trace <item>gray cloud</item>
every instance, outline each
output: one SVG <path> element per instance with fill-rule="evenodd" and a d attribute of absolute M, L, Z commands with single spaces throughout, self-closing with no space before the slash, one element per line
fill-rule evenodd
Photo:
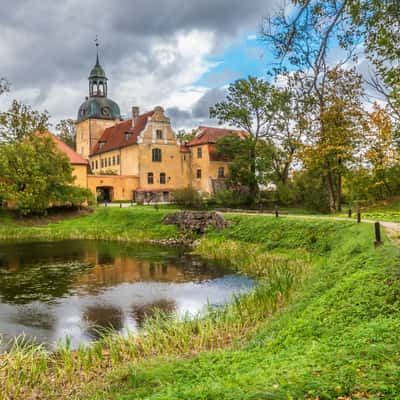
<path fill-rule="evenodd" d="M 177 107 L 171 107 L 166 109 L 166 113 L 170 118 L 176 129 L 186 129 L 200 125 L 217 125 L 218 121 L 209 119 L 209 110 L 211 106 L 225 98 L 226 94 L 225 90 L 217 88 L 214 88 L 207 91 L 195 102 L 190 111 L 180 109 Z"/>
<path fill-rule="evenodd" d="M 240 0 L 168 0 L 120 0 L 116 1 L 102 0 L 66 0 L 61 2 L 50 0 L 15 0 L 11 3 L 1 5 L 0 22 L 0 76 L 6 76 L 12 83 L 13 91 L 23 98 L 28 98 L 38 108 L 46 106 L 52 115 L 75 115 L 79 95 L 82 99 L 87 93 L 87 75 L 94 60 L 94 39 L 97 32 L 102 42 L 101 56 L 113 88 L 125 85 L 121 78 L 127 79 L 127 66 L 131 66 L 129 80 L 140 79 L 146 75 L 156 76 L 158 80 L 171 80 L 168 91 L 173 92 L 179 85 L 178 77 L 185 65 L 179 65 L 179 60 L 168 63 L 153 49 L 158 46 L 174 45 L 178 34 L 185 35 L 195 31 L 212 33 L 209 53 L 221 50 L 226 44 L 248 31 L 256 32 L 263 16 L 267 15 L 280 0 L 253 0 L 247 3 Z M 193 113 L 196 117 L 205 116 L 205 107 L 198 103 Z M 140 97 L 133 93 L 132 98 Z M 124 99 L 116 98 L 120 103 Z M 30 93 L 35 89 L 35 94 Z"/>
<path fill-rule="evenodd" d="M 193 107 L 193 116 L 196 118 L 209 118 L 209 108 L 218 102 L 224 99 L 226 95 L 226 91 L 218 88 L 214 88 L 205 93 L 196 103 Z"/>

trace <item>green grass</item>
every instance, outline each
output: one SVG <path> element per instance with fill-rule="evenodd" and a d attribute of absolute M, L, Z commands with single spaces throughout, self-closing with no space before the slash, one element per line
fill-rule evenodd
<path fill-rule="evenodd" d="M 130 208 L 104 207 L 98 208 L 92 213 L 82 217 L 66 219 L 56 223 L 52 223 L 36 225 L 25 225 L 17 220 L 12 220 L 9 213 L 3 212 L 0 216 L 0 239 L 39 240 L 82 239 L 115 240 L 137 242 L 141 242 L 165 238 L 174 237 L 178 235 L 177 229 L 173 226 L 169 225 L 164 225 L 161 223 L 166 214 L 174 210 L 163 208 L 157 210 L 151 207 L 140 206 L 128 207 Z"/>
<path fill-rule="evenodd" d="M 400 266 L 398 250 L 389 243 L 375 250 L 372 244 L 373 234 L 371 226 L 354 224 L 350 222 L 305 220 L 301 221 L 263 217 L 235 217 L 233 225 L 224 232 L 212 232 L 198 250 L 210 256 L 236 259 L 245 248 L 233 250 L 231 241 L 252 243 L 245 257 L 253 253 L 260 254 L 262 243 L 275 254 L 287 253 L 293 258 L 296 252 L 311 255 L 312 266 L 287 307 L 263 322 L 245 344 L 201 353 L 190 359 L 175 357 L 166 361 L 152 360 L 129 366 L 109 379 L 114 385 L 111 391 L 97 394 L 94 399 L 110 398 L 131 400 L 136 399 L 293 399 L 301 398 L 319 399 L 354 398 L 400 398 L 400 320 L 399 316 L 400 298 Z"/>
<path fill-rule="evenodd" d="M 224 308 L 209 311 L 208 315 L 182 321 L 171 320 L 159 315 L 148 322 L 146 334 L 126 339 L 112 335 L 89 347 L 74 353 L 64 348 L 53 355 L 42 348 L 17 346 L 8 354 L 0 358 L 0 385 L 9 398 L 31 398 L 34 392 L 39 398 L 144 399 L 230 399 L 327 399 L 348 398 L 393 399 L 400 398 L 400 266 L 399 251 L 385 239 L 385 244 L 377 249 L 373 247 L 373 226 L 346 221 L 310 218 L 276 218 L 268 216 L 246 216 L 228 215 L 231 225 L 223 231 L 210 231 L 195 250 L 202 256 L 228 263 L 241 272 L 257 276 L 261 284 L 254 292 L 240 297 Z M 19 230 L 18 237 L 28 238 L 33 233 L 48 238 L 55 232 L 64 235 L 88 235 L 94 238 L 116 237 L 122 240 L 145 240 L 177 234 L 175 228 L 159 225 L 165 211 L 139 207 L 130 209 L 102 209 L 89 216 L 46 226 L 30 227 L 15 226 L 10 220 L 0 228 L 0 236 L 10 228 Z"/>
<path fill-rule="evenodd" d="M 372 220 L 381 221 L 396 222 L 400 222 L 400 201 L 398 197 L 396 197 L 391 199 L 385 200 L 372 205 L 362 206 L 361 210 L 362 218 Z M 340 214 L 347 217 L 347 212 L 348 208 L 343 208 L 344 213 Z M 353 207 L 353 218 L 356 219 L 356 209 L 357 208 Z"/>

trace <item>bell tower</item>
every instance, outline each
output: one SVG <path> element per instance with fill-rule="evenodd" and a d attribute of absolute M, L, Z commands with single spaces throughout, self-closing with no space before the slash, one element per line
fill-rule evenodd
<path fill-rule="evenodd" d="M 89 84 L 89 95 L 81 105 L 78 112 L 76 124 L 76 151 L 85 158 L 88 159 L 94 147 L 100 138 L 105 129 L 114 125 L 121 120 L 120 109 L 117 103 L 108 98 L 108 79 L 103 68 L 100 63 L 99 58 L 99 43 L 96 36 L 96 62 L 90 73 L 88 78 Z"/>

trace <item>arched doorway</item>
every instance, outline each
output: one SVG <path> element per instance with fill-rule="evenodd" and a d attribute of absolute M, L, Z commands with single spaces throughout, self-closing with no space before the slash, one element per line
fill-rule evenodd
<path fill-rule="evenodd" d="M 96 187 L 97 199 L 98 202 L 111 202 L 113 199 L 113 187 L 109 186 L 99 186 L 101 187 Z"/>

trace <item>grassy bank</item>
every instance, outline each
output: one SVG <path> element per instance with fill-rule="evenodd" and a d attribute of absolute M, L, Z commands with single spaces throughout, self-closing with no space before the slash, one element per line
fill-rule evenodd
<path fill-rule="evenodd" d="M 278 257 L 283 254 L 290 259 L 308 259 L 311 264 L 301 284 L 297 285 L 288 306 L 261 322 L 245 343 L 228 348 L 200 353 L 196 357 L 188 359 L 176 357 L 167 361 L 151 360 L 130 367 L 114 376 L 110 381 L 114 386 L 110 392 L 97 394 L 94 398 L 141 399 L 285 399 L 305 398 L 314 399 L 398 398 L 400 391 L 399 341 L 400 337 L 399 298 L 400 294 L 398 250 L 388 243 L 375 250 L 372 245 L 372 227 L 349 222 L 282 219 L 278 221 L 267 217 L 244 217 L 233 216 L 233 225 L 226 231 L 210 233 L 197 250 L 206 256 L 232 260 L 238 267 L 244 259 L 244 265 L 256 270 L 271 262 L 270 255 Z M 259 264 L 260 256 L 269 258 Z"/>
<path fill-rule="evenodd" d="M 119 240 L 123 241 L 140 242 L 173 237 L 177 236 L 177 231 L 175 227 L 170 225 L 168 226 L 161 223 L 166 214 L 172 211 L 169 209 L 161 209 L 157 210 L 151 207 L 136 206 L 127 208 L 107 207 L 98 208 L 93 212 L 81 217 L 64 219 L 58 222 L 38 223 L 34 220 L 12 219 L 9 213 L 3 212 L 0 216 L 0 239 L 31 240 L 52 240 L 75 239 Z"/>
<path fill-rule="evenodd" d="M 210 231 L 195 250 L 201 255 L 231 264 L 235 269 L 260 277 L 260 285 L 255 291 L 238 299 L 224 309 L 212 310 L 205 316 L 179 322 L 159 316 L 147 323 L 147 334 L 126 339 L 110 336 L 88 348 L 73 353 L 64 348 L 52 355 L 40 347 L 21 348 L 17 346 L 0 359 L 0 384 L 6 397 L 17 398 L 167 399 L 260 399 L 321 398 L 395 398 L 400 391 L 399 345 L 400 331 L 400 294 L 398 249 L 386 242 L 384 246 L 374 250 L 372 226 L 345 221 L 231 215 L 231 227 L 223 231 Z M 139 240 L 164 237 L 178 234 L 172 226 L 159 226 L 164 212 L 151 209 L 109 209 L 79 219 L 38 227 L 13 226 L 11 222 L 0 228 L 0 235 L 10 237 L 7 229 L 18 238 L 52 238 L 53 232 L 57 238 L 88 237 L 104 239 L 106 234 L 122 239 Z"/>

